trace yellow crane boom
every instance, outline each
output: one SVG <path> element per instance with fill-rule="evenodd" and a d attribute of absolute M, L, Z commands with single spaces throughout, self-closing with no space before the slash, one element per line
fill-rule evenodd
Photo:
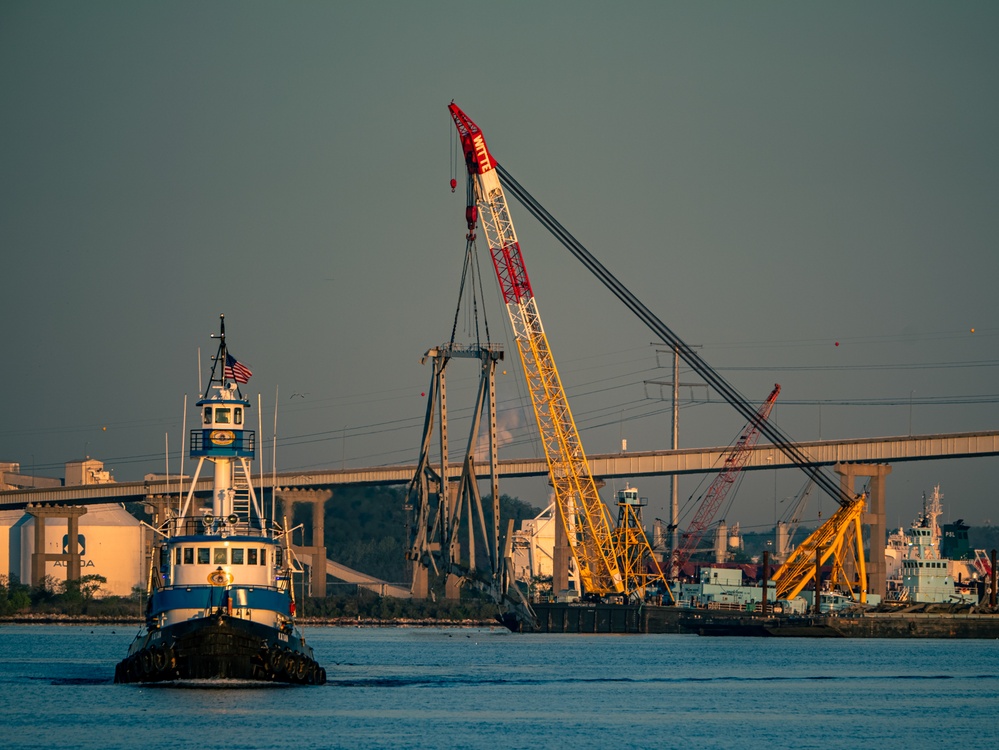
<path fill-rule="evenodd" d="M 863 553 L 862 532 L 862 517 L 867 505 L 867 496 L 865 492 L 841 507 L 795 549 L 784 564 L 774 573 L 773 580 L 776 588 L 775 599 L 793 599 L 803 590 L 807 583 L 815 577 L 817 555 L 819 566 L 831 560 L 833 566 L 832 585 L 841 584 L 853 595 L 855 584 L 845 567 L 846 560 L 852 560 L 859 580 L 859 600 L 866 603 L 866 566 Z"/>

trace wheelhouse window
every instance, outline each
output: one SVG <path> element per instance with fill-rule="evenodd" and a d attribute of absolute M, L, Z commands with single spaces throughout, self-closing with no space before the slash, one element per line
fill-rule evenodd
<path fill-rule="evenodd" d="M 204 413 L 203 420 L 204 424 L 210 424 L 212 420 L 212 407 L 206 406 L 204 409 Z"/>
<path fill-rule="evenodd" d="M 230 424 L 230 408 L 216 407 L 215 412 L 215 422 L 218 424 Z"/>
<path fill-rule="evenodd" d="M 194 548 L 186 547 L 183 550 L 183 560 L 184 564 L 193 564 L 194 560 Z"/>
<path fill-rule="evenodd" d="M 254 548 L 247 549 L 247 565 L 257 565 L 258 550 Z"/>
<path fill-rule="evenodd" d="M 234 424 L 238 425 L 242 425 L 243 415 L 243 409 L 238 407 L 234 409 Z"/>
<path fill-rule="evenodd" d="M 219 565 L 224 565 L 228 564 L 227 548 L 223 547 L 213 548 L 213 557 L 212 564 Z"/>
<path fill-rule="evenodd" d="M 244 564 L 244 548 L 233 548 L 231 551 L 231 561 L 233 565 L 240 565 Z"/>
<path fill-rule="evenodd" d="M 198 564 L 210 564 L 210 548 L 197 548 L 197 558 Z"/>
<path fill-rule="evenodd" d="M 261 549 L 260 552 L 260 565 L 266 565 L 266 549 Z"/>
<path fill-rule="evenodd" d="M 181 564 L 181 549 L 182 548 L 179 547 L 175 548 L 175 565 L 177 565 Z"/>

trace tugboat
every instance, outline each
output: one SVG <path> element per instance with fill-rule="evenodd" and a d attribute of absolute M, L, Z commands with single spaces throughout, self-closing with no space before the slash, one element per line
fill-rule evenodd
<path fill-rule="evenodd" d="M 115 671 L 115 683 L 142 683 L 212 679 L 226 679 L 320 685 L 326 683 L 326 673 L 295 624 L 296 610 L 292 581 L 293 561 L 287 532 L 265 517 L 261 499 L 252 485 L 250 465 L 255 453 L 255 432 L 245 427 L 250 403 L 239 391 L 253 373 L 228 352 L 222 315 L 218 350 L 207 389 L 197 405 L 201 426 L 191 431 L 190 458 L 199 461 L 181 509 L 168 512 L 154 540 L 145 623 Z M 210 507 L 197 508 L 195 488 L 207 461 L 214 466 L 214 489 Z"/>

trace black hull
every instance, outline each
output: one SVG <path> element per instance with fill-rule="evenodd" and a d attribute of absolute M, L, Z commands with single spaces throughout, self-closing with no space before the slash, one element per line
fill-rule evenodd
<path fill-rule="evenodd" d="M 297 684 L 326 684 L 326 672 L 315 660 L 311 649 L 295 634 L 285 633 L 259 623 L 223 615 L 213 615 L 142 633 L 134 641 L 127 657 L 116 665 L 114 683 L 146 683 L 208 679 L 226 679 Z"/>

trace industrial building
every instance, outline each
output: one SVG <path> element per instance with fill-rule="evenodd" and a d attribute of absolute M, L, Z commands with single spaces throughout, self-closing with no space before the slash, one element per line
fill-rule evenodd
<path fill-rule="evenodd" d="M 107 579 L 95 596 L 130 596 L 135 586 L 143 584 L 142 529 L 140 522 L 116 502 L 72 508 L 49 507 L 44 510 L 30 507 L 25 510 L 0 511 L 0 575 L 33 584 L 46 575 L 59 582 L 88 575 L 99 575 Z M 88 458 L 66 463 L 65 486 L 114 483 L 101 461 Z M 16 482 L 16 486 L 42 486 L 40 482 L 64 484 L 58 480 L 19 475 L 19 465 L 6 463 L 2 476 L 7 483 Z M 71 526 L 75 531 L 77 546 L 71 548 L 69 535 Z M 78 575 L 72 575 L 76 563 L 80 564 Z"/>

